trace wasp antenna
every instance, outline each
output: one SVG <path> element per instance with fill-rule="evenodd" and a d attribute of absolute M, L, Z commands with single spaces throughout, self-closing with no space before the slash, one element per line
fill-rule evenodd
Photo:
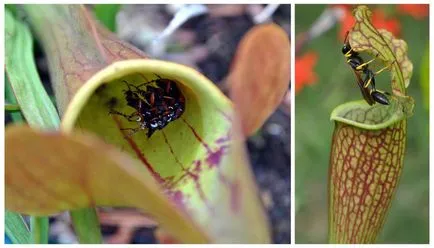
<path fill-rule="evenodd" d="M 347 31 L 345 35 L 344 43 L 346 43 L 348 41 L 349 31 Z"/>

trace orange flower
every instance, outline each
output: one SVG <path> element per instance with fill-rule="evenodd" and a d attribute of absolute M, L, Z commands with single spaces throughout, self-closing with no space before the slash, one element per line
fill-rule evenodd
<path fill-rule="evenodd" d="M 387 17 L 385 13 L 382 8 L 377 8 L 373 10 L 372 18 L 372 22 L 375 28 L 380 29 L 385 29 L 393 33 L 394 36 L 399 36 L 401 30 L 401 26 L 398 20 L 394 18 Z M 343 9 L 344 14 L 340 21 L 341 25 L 338 36 L 339 40 L 344 41 L 346 32 L 352 28 L 355 22 L 355 20 L 352 14 L 352 5 L 338 5 L 334 7 Z"/>
<path fill-rule="evenodd" d="M 315 52 L 311 51 L 306 53 L 300 57 L 296 58 L 295 63 L 295 93 L 297 94 L 302 90 L 305 85 L 311 85 L 317 82 L 317 76 L 313 69 L 317 62 L 318 56 L 319 55 Z"/>
<path fill-rule="evenodd" d="M 347 31 L 351 29 L 355 23 L 355 19 L 353 16 L 351 11 L 352 7 L 351 5 L 339 5 L 335 7 L 337 8 L 341 8 L 343 12 L 344 13 L 342 18 L 340 19 L 341 25 L 338 36 L 339 38 L 339 40 L 344 41 Z"/>
<path fill-rule="evenodd" d="M 380 29 L 385 29 L 391 32 L 395 37 L 400 35 L 401 27 L 400 23 L 397 18 L 387 18 L 385 13 L 381 8 L 373 9 L 372 22 L 375 28 Z"/>
<path fill-rule="evenodd" d="M 428 16 L 429 14 L 429 5 L 427 4 L 399 4 L 397 8 L 400 13 L 403 14 L 407 14 L 415 18 L 416 19 L 420 20 Z"/>

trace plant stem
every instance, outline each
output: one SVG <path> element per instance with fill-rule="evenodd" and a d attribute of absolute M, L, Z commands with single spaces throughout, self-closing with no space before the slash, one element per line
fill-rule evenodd
<path fill-rule="evenodd" d="M 87 208 L 71 211 L 70 212 L 71 218 L 74 225 L 74 228 L 78 237 L 80 243 L 89 244 L 102 244 L 102 238 L 100 230 L 99 222 L 97 214 L 95 208 Z"/>
<path fill-rule="evenodd" d="M 48 217 L 43 217 L 31 216 L 30 220 L 31 232 L 31 236 L 33 243 L 38 244 L 48 244 L 48 234 L 49 222 Z"/>

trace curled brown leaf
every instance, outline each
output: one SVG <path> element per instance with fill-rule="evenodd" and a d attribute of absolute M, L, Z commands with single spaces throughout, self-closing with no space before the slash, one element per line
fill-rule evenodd
<path fill-rule="evenodd" d="M 97 206 L 122 206 L 135 207 L 150 215 L 168 232 L 184 243 L 204 243 L 208 241 L 206 237 L 187 215 L 166 198 L 157 182 L 145 168 L 136 165 L 136 161 L 115 148 L 92 136 L 81 134 L 67 135 L 57 132 L 40 132 L 24 126 L 11 126 L 6 129 L 5 142 L 7 156 L 5 162 L 5 198 L 6 208 L 12 211 L 35 215 L 47 215 L 66 210 L 72 210 Z"/>
<path fill-rule="evenodd" d="M 231 73 L 228 77 L 228 81 L 230 89 L 230 94 L 241 120 L 243 133 L 247 136 L 251 135 L 260 128 L 268 117 L 274 112 L 281 102 L 288 88 L 290 79 L 290 42 L 288 36 L 284 30 L 275 24 L 264 24 L 252 28 L 243 38 L 238 47 L 234 61 L 232 63 Z"/>

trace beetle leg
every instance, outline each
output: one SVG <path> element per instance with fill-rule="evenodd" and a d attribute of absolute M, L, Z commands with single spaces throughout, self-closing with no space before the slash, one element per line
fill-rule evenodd
<path fill-rule="evenodd" d="M 113 110 L 110 110 L 109 114 L 112 115 L 113 114 L 120 115 L 128 119 L 129 117 L 129 116 L 125 114 L 118 111 L 111 109 Z"/>
<path fill-rule="evenodd" d="M 149 81 L 141 84 L 136 87 L 139 88 L 146 85 L 150 84 L 156 80 L 152 80 L 154 81 Z"/>
<path fill-rule="evenodd" d="M 137 119 L 131 119 L 139 114 L 137 113 L 139 112 L 135 112 L 130 115 L 127 115 L 118 111 L 112 109 L 109 113 L 111 115 L 113 114 L 120 115 L 126 118 L 128 121 L 133 122 L 137 122 Z"/>
<path fill-rule="evenodd" d="M 131 91 L 130 84 L 125 80 L 122 81 L 127 85 L 129 91 Z"/>
<path fill-rule="evenodd" d="M 139 107 L 141 110 L 141 102 L 142 100 L 144 102 L 150 106 L 152 105 L 146 100 L 146 99 L 143 95 L 139 94 L 137 94 L 138 97 L 141 101 L 140 100 L 139 103 L 140 104 Z"/>
<path fill-rule="evenodd" d="M 166 93 L 169 93 L 169 91 L 171 87 L 171 83 L 170 80 L 167 84 L 166 89 Z"/>
<path fill-rule="evenodd" d="M 126 134 L 127 139 L 128 138 L 130 137 L 142 129 L 140 128 L 121 128 L 123 129 L 119 129 L 123 131 L 130 130 L 127 136 Z"/>
<path fill-rule="evenodd" d="M 150 98 L 150 106 L 154 105 L 155 101 L 155 97 L 153 92 L 152 91 Z"/>
<path fill-rule="evenodd" d="M 128 121 L 133 122 L 137 122 L 141 121 L 142 118 L 138 112 L 136 112 L 132 114 L 128 117 Z M 136 117 L 137 116 L 140 118 L 134 118 L 133 120 L 133 117 Z"/>

